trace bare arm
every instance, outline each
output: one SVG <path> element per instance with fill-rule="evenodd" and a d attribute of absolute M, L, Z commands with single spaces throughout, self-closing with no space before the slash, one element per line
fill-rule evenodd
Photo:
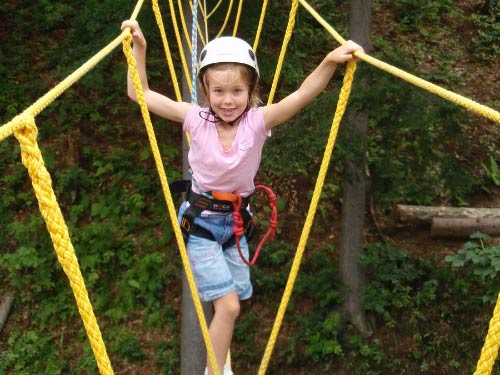
<path fill-rule="evenodd" d="M 347 41 L 346 43 L 328 54 L 313 72 L 304 80 L 299 89 L 289 95 L 277 103 L 264 107 L 263 114 L 267 130 L 268 129 L 287 121 L 318 96 L 326 87 L 336 70 L 337 64 L 346 62 L 355 59 L 353 53 L 357 51 L 363 51 L 362 47 L 351 41 Z"/>
<path fill-rule="evenodd" d="M 146 67 L 146 56 L 147 42 L 137 22 L 128 20 L 122 23 L 121 30 L 125 30 L 129 26 L 133 40 L 133 50 L 137 65 L 139 76 L 143 90 L 146 103 L 150 111 L 160 116 L 170 120 L 182 123 L 192 105 L 188 103 L 175 101 L 164 95 L 150 89 L 147 78 Z M 137 102 L 137 98 L 131 78 L 130 68 L 127 74 L 127 94 L 133 101 Z"/>

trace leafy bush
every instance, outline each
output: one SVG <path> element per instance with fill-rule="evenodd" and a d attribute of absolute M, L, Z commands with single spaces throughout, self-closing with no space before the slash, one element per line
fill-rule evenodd
<path fill-rule="evenodd" d="M 491 243 L 492 238 L 487 234 L 476 232 L 471 235 L 469 240 L 461 247 L 455 255 L 450 255 L 446 256 L 445 260 L 450 263 L 453 268 L 458 269 L 463 269 L 471 273 L 480 284 L 483 293 L 482 300 L 487 303 L 496 303 L 500 289 L 499 285 L 500 275 L 500 246 Z"/>

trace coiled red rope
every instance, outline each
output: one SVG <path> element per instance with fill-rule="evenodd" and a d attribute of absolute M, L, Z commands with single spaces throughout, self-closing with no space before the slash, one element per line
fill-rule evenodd
<path fill-rule="evenodd" d="M 236 245 L 241 258 L 248 266 L 254 265 L 264 244 L 269 238 L 274 240 L 275 233 L 278 225 L 278 221 L 277 198 L 273 191 L 269 187 L 262 185 L 256 185 L 256 191 L 263 191 L 267 193 L 268 197 L 268 203 L 272 210 L 271 217 L 269 220 L 269 227 L 266 233 L 260 241 L 251 260 L 246 259 L 241 250 L 240 243 L 240 239 L 245 233 L 244 222 L 240 212 L 242 201 L 241 195 L 237 194 L 238 200 L 232 204 L 234 208 L 233 215 L 234 222 L 233 231 L 236 238 Z"/>

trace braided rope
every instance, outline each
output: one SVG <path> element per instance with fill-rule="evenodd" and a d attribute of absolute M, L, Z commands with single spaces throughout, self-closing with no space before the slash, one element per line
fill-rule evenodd
<path fill-rule="evenodd" d="M 237 32 L 239 25 L 241 17 L 242 6 L 243 4 L 243 0 L 239 0 L 239 4 L 238 6 L 237 13 L 233 30 L 233 34 L 231 35 L 236 36 L 237 34 Z"/>
<path fill-rule="evenodd" d="M 354 74 L 356 67 L 356 63 L 350 61 L 347 65 L 342 88 L 340 92 L 337 106 L 328 140 L 326 146 L 321 166 L 319 172 L 308 212 L 301 235 L 289 276 L 272 330 L 259 370 L 258 375 L 264 375 L 266 371 L 283 319 L 298 273 L 302 258 L 313 222 L 329 165 L 341 120 L 345 111 L 350 93 Z"/>
<path fill-rule="evenodd" d="M 224 21 L 222 26 L 218 33 L 217 32 L 216 37 L 218 37 L 222 35 L 228 23 L 233 5 L 233 0 L 230 0 Z"/>
<path fill-rule="evenodd" d="M 263 3 L 261 10 L 261 14 L 259 20 L 258 26 L 254 42 L 253 47 L 254 52 L 256 53 L 262 31 L 265 16 L 267 8 L 268 2 L 268 0 L 264 0 Z"/>
<path fill-rule="evenodd" d="M 192 18 L 191 41 L 192 46 L 191 61 L 191 103 L 197 103 L 197 95 L 196 80 L 198 63 L 197 60 L 197 47 L 198 41 L 197 37 L 198 15 L 198 1 L 194 0 L 193 4 L 192 13 Z"/>
<path fill-rule="evenodd" d="M 366 54 L 356 51 L 355 56 L 376 67 L 406 81 L 416 86 L 426 90 L 451 102 L 494 121 L 500 123 L 500 112 L 494 110 L 486 106 L 445 89 L 435 84 L 429 82 L 388 64 Z M 298 0 L 301 4 L 340 44 L 344 44 L 345 40 L 304 0 Z"/>
<path fill-rule="evenodd" d="M 269 95 L 268 100 L 268 104 L 271 104 L 273 101 L 282 67 L 288 45 L 291 38 L 292 33 L 295 26 L 295 18 L 297 13 L 298 7 L 298 0 L 292 0 L 292 5 L 291 9 L 289 13 L 289 17 L 287 26 L 283 42 L 278 60 L 276 69 L 271 89 Z"/>
<path fill-rule="evenodd" d="M 480 355 L 474 375 L 490 375 L 494 366 L 497 357 L 500 344 L 500 294 L 499 294 L 493 314 L 489 324 L 488 332 Z"/>
<path fill-rule="evenodd" d="M 36 141 L 38 130 L 33 116 L 29 114 L 24 114 L 15 120 L 20 124 L 14 134 L 21 146 L 22 161 L 28 171 L 36 197 L 38 201 L 40 210 L 53 243 L 54 248 L 63 270 L 68 278 L 75 297 L 76 303 L 91 345 L 100 373 L 104 375 L 114 374 L 111 365 L 92 306 L 85 285 L 65 221 L 53 190 L 51 177 L 45 166 L 41 152 Z"/>
<path fill-rule="evenodd" d="M 174 87 L 174 90 L 177 101 L 182 101 L 182 96 L 175 70 L 170 49 L 166 35 L 161 13 L 158 4 L 158 0 L 152 0 L 152 7 L 159 30 L 164 48 L 165 55 L 170 74 L 172 78 L 172 82 Z"/>
<path fill-rule="evenodd" d="M 154 131 L 145 99 L 137 68 L 137 64 L 132 51 L 130 29 L 126 29 L 124 33 L 128 34 L 123 43 L 123 51 L 126 57 L 130 72 L 131 79 L 134 86 L 148 136 L 165 199 L 179 249 L 186 276 L 200 325 L 201 330 L 207 350 L 210 364 L 216 374 L 219 375 L 217 364 L 206 321 L 194 278 L 187 254 L 186 248 L 181 230 L 177 220 L 175 205 L 172 198 L 168 182 Z"/>

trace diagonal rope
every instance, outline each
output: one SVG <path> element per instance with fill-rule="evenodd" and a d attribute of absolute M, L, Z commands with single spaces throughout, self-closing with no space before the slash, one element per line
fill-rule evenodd
<path fill-rule="evenodd" d="M 254 42 L 253 47 L 254 52 L 256 53 L 262 31 L 265 15 L 267 10 L 268 0 L 264 0 L 263 3 L 261 10 L 261 14 L 260 16 L 258 25 Z"/>
<path fill-rule="evenodd" d="M 172 198 L 168 182 L 154 131 L 145 99 L 137 68 L 137 64 L 132 51 L 130 29 L 127 29 L 122 33 L 127 34 L 123 44 L 123 50 L 130 68 L 131 79 L 133 83 L 141 110 L 154 158 L 161 185 L 174 231 L 175 237 L 179 246 L 181 257 L 194 305 L 198 318 L 203 338 L 205 343 L 210 364 L 215 374 L 219 375 L 217 364 L 212 343 L 210 339 L 206 320 L 201 303 L 192 271 L 187 254 L 185 243 L 183 237 L 177 218 L 175 206 Z"/>
<path fill-rule="evenodd" d="M 356 63 L 348 62 L 342 88 L 340 92 L 337 108 L 334 116 L 329 136 L 322 161 L 308 212 L 301 235 L 289 276 L 272 330 L 263 357 L 259 370 L 258 375 L 264 375 L 268 366 L 286 310 L 298 273 L 307 242 L 319 201 L 331 158 L 339 127 L 346 108 L 351 89 L 354 74 L 356 67 Z"/>
<path fill-rule="evenodd" d="M 268 100 L 268 104 L 271 104 L 273 101 L 282 67 L 288 45 L 291 38 L 292 33 L 295 26 L 295 19 L 298 8 L 298 0 L 292 0 L 292 5 L 291 9 L 289 13 L 289 17 L 287 27 L 285 33 L 284 40 L 281 48 L 273 81 L 269 95 Z"/>
<path fill-rule="evenodd" d="M 364 53 L 356 52 L 355 56 L 376 67 L 406 81 L 416 86 L 426 90 L 451 102 L 467 109 L 475 113 L 499 123 L 500 123 L 500 112 L 494 110 L 486 106 L 436 85 L 413 75 L 379 60 Z M 304 0 L 298 0 L 301 4 L 341 45 L 346 42 L 319 14 Z"/>
<path fill-rule="evenodd" d="M 175 94 L 177 101 L 182 101 L 182 95 L 180 89 L 171 54 L 161 14 L 158 4 L 158 0 L 152 0 L 152 6 L 156 21 L 159 28 L 160 33 L 162 41 L 164 48 L 165 56 L 167 60 L 167 64 L 169 68 L 169 71 L 171 76 Z"/>
<path fill-rule="evenodd" d="M 243 0 L 239 0 L 238 8 L 234 26 L 232 35 L 235 36 L 237 35 L 237 31 L 240 23 L 241 15 L 242 10 Z"/>
<path fill-rule="evenodd" d="M 41 213 L 53 243 L 54 248 L 63 270 L 68 278 L 86 331 L 101 375 L 112 375 L 113 371 L 92 307 L 74 249 L 70 239 L 69 232 L 52 187 L 51 177 L 45 166 L 44 161 L 36 140 L 38 132 L 34 117 L 28 114 L 24 114 L 16 118 L 20 125 L 14 134 L 21 146 L 22 161 L 28 171 Z"/>
<path fill-rule="evenodd" d="M 499 294 L 493 314 L 489 324 L 488 332 L 480 355 L 474 375 L 490 375 L 494 366 L 497 357 L 500 344 L 500 294 Z"/>

